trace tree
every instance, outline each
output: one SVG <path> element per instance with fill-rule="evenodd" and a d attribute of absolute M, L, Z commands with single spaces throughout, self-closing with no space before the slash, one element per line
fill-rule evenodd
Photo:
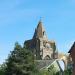
<path fill-rule="evenodd" d="M 1 63 L 0 70 L 0 75 L 5 75 L 6 64 L 4 62 L 2 65 Z"/>
<path fill-rule="evenodd" d="M 7 66 L 5 74 L 6 73 L 5 75 L 35 75 L 33 74 L 37 72 L 37 69 L 35 69 L 35 66 L 33 54 L 27 49 L 24 47 L 25 48 L 20 47 L 22 46 L 20 45 L 17 43 L 16 42 L 13 52 L 12 50 L 7 60 L 6 64 Z"/>
<path fill-rule="evenodd" d="M 70 69 L 68 69 L 64 71 L 64 75 L 72 75 L 72 70 Z"/>

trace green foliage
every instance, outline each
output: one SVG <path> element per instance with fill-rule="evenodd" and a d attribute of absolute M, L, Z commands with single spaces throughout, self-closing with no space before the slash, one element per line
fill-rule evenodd
<path fill-rule="evenodd" d="M 54 67 L 58 65 L 55 63 L 48 68 L 49 69 L 46 68 L 41 70 L 40 72 L 41 74 L 39 75 L 60 75 L 58 70 L 59 69 Z"/>
<path fill-rule="evenodd" d="M 72 73 L 71 69 L 68 69 L 64 71 L 64 75 L 72 75 Z"/>
<path fill-rule="evenodd" d="M 58 62 L 54 62 L 54 63 L 46 68 L 42 69 L 40 72 L 41 74 L 39 75 L 60 75 L 61 73 L 61 71 L 57 63 Z"/>
<path fill-rule="evenodd" d="M 50 71 L 50 72 L 47 70 L 43 70 L 39 72 L 41 73 L 38 75 L 60 75 L 59 72 L 54 73 L 54 71 Z"/>
<path fill-rule="evenodd" d="M 47 69 L 45 70 L 40 71 L 40 74 L 38 75 L 60 75 L 60 74 L 59 70 L 58 72 L 55 72 L 55 70 L 48 71 Z M 67 69 L 69 70 L 65 70 L 63 74 L 64 75 L 72 75 L 72 73 L 71 69 Z"/>
<path fill-rule="evenodd" d="M 0 75 L 5 75 L 6 64 L 4 62 L 0 67 Z"/>
<path fill-rule="evenodd" d="M 7 66 L 5 74 L 6 73 L 5 75 L 35 75 L 33 74 L 37 73 L 37 69 L 35 68 L 35 64 L 33 55 L 32 54 L 28 49 L 20 47 L 22 46 L 20 45 L 17 43 L 16 42 L 14 50 L 12 51 L 7 60 L 6 64 Z"/>
<path fill-rule="evenodd" d="M 36 63 L 34 62 L 34 58 L 33 53 L 29 50 L 25 48 L 27 47 L 23 47 L 17 43 L 16 43 L 13 51 L 11 51 L 10 55 L 9 55 L 7 60 L 6 63 L 2 64 L 0 68 L 0 75 L 60 75 L 59 72 L 59 68 L 57 67 L 57 63 L 55 63 L 48 68 L 49 69 L 38 70 L 36 67 Z M 64 71 L 64 75 L 71 75 L 72 73 L 73 72 L 69 69 Z"/>
<path fill-rule="evenodd" d="M 41 72 L 40 70 L 40 75 L 50 75 L 48 71 L 46 70 L 42 70 Z"/>
<path fill-rule="evenodd" d="M 54 67 L 51 67 L 49 72 L 47 69 L 41 70 L 39 75 L 60 75 L 62 73 L 60 71 L 56 72 L 54 71 L 56 70 L 52 69 Z M 71 69 L 68 69 L 64 71 L 63 75 L 72 75 L 72 73 Z"/>

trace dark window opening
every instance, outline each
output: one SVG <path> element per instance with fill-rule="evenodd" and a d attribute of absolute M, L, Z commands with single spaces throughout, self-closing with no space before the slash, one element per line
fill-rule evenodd
<path fill-rule="evenodd" d="M 47 55 L 47 57 L 46 55 L 44 59 L 46 60 L 50 60 L 51 59 L 49 55 Z"/>
<path fill-rule="evenodd" d="M 45 36 L 45 30 L 43 33 L 43 36 Z"/>

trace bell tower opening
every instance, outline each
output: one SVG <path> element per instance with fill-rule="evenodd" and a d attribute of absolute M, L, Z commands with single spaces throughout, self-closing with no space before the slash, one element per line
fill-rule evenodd
<path fill-rule="evenodd" d="M 45 30 L 43 33 L 43 37 L 45 34 Z"/>
<path fill-rule="evenodd" d="M 46 36 L 46 32 L 44 30 L 43 32 L 43 36 Z"/>

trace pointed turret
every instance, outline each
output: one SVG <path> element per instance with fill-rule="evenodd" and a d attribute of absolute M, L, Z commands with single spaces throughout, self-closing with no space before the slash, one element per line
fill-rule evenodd
<path fill-rule="evenodd" d="M 36 27 L 35 32 L 33 38 L 42 38 L 47 39 L 46 33 L 41 21 L 39 21 L 37 28 Z"/>

